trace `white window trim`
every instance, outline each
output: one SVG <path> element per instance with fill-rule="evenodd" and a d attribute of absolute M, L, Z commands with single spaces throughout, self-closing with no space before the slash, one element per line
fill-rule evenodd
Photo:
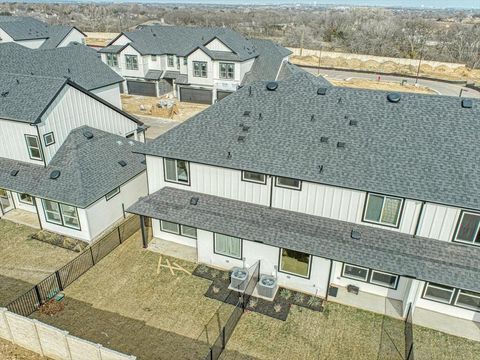
<path fill-rule="evenodd" d="M 162 231 L 173 234 L 180 235 L 180 225 L 177 223 L 176 223 L 169 221 L 164 220 L 160 220 L 160 227 Z M 176 225 L 177 227 L 177 231 L 172 231 L 168 229 L 165 229 L 163 225 L 164 222 L 168 222 Z"/>
<path fill-rule="evenodd" d="M 287 189 L 300 190 L 301 190 L 302 182 L 302 181 L 298 179 L 290 178 L 282 176 L 276 176 L 275 179 L 275 186 L 278 187 Z M 281 178 L 297 180 L 299 184 L 298 187 L 283 185 L 278 183 L 278 179 Z"/>
<path fill-rule="evenodd" d="M 459 220 L 454 239 L 455 242 L 459 242 L 475 246 L 480 246 L 480 244 L 474 242 L 476 241 L 472 240 L 474 241 L 470 241 L 462 240 L 457 238 L 460 231 L 461 225 L 463 221 L 465 214 L 474 215 L 480 217 L 480 213 L 473 212 L 469 211 L 463 211 Z M 477 227 L 476 232 L 474 238 L 474 239 L 479 235 L 480 229 L 480 221 Z"/>
<path fill-rule="evenodd" d="M 114 189 L 105 195 L 106 201 L 108 201 L 115 197 L 116 195 L 120 194 L 120 187 L 118 187 Z"/>
<path fill-rule="evenodd" d="M 363 267 L 347 263 L 344 263 L 343 266 L 342 273 L 342 277 L 350 279 L 359 281 L 368 282 L 370 269 L 368 268 Z M 366 270 L 367 272 L 366 277 L 363 279 L 352 275 L 346 274 L 345 273 L 346 266 L 354 267 L 359 269 Z"/>
<path fill-rule="evenodd" d="M 214 233 L 214 245 L 213 243 L 214 249 L 214 254 L 231 258 L 238 259 L 242 259 L 243 253 L 243 240 L 244 239 L 233 236 L 220 233 Z M 227 236 L 231 238 L 235 238 L 240 240 L 240 254 L 238 257 L 228 254 L 226 254 L 217 250 L 217 235 L 222 235 Z"/>
<path fill-rule="evenodd" d="M 193 77 L 204 78 L 208 78 L 208 62 L 202 61 L 194 61 L 192 62 L 193 70 Z M 205 76 L 203 76 L 202 67 L 200 67 L 199 72 L 200 75 L 196 75 L 195 69 L 195 65 L 198 64 L 205 64 Z"/>
<path fill-rule="evenodd" d="M 369 283 L 376 285 L 394 289 L 396 289 L 398 284 L 399 278 L 399 276 L 398 275 L 372 269 L 370 271 L 370 276 Z M 395 277 L 395 282 L 393 286 L 388 284 L 376 281 L 373 280 L 373 273 L 377 273 L 386 275 L 390 276 Z"/>
<path fill-rule="evenodd" d="M 235 63 L 229 62 L 219 62 L 219 78 L 223 80 L 234 80 L 235 78 Z M 222 76 L 222 72 L 221 69 L 222 65 L 232 65 L 232 77 L 228 77 L 228 70 L 224 71 L 227 76 Z"/>
<path fill-rule="evenodd" d="M 402 198 L 375 193 L 367 193 L 367 196 L 365 208 L 362 221 L 366 223 L 371 223 L 394 228 L 398 228 L 402 215 L 404 200 L 403 198 Z M 366 219 L 367 212 L 370 199 L 370 195 L 373 195 L 385 198 L 382 204 L 382 209 L 380 215 L 380 220 L 382 217 L 386 201 L 384 201 L 388 198 L 393 199 L 400 200 L 399 212 L 398 215 L 396 223 L 394 224 L 385 223 L 380 221 L 377 221 Z"/>
<path fill-rule="evenodd" d="M 452 290 L 449 301 L 442 300 L 437 298 L 429 297 L 428 298 L 427 291 L 429 287 L 430 287 L 446 291 L 448 291 L 448 289 L 446 289 L 443 287 L 436 286 L 428 282 L 425 284 L 425 288 L 423 294 L 423 298 L 428 300 L 446 304 L 450 305 L 455 294 L 455 288 L 451 288 Z"/>
<path fill-rule="evenodd" d="M 478 296 L 465 293 L 464 290 L 460 289 L 457 292 L 457 296 L 456 294 L 454 305 L 471 311 L 480 312 L 480 310 L 477 308 L 473 308 L 467 305 L 459 304 L 458 301 L 459 296 L 461 295 L 469 297 L 476 298 L 480 299 L 480 293 Z"/>
<path fill-rule="evenodd" d="M 42 149 L 41 148 L 40 139 L 35 135 L 26 134 L 25 136 L 27 149 L 29 156 L 30 159 L 34 160 L 43 161 Z M 38 147 L 31 146 L 28 141 L 28 138 L 33 138 L 36 140 L 37 144 Z M 38 149 L 40 156 L 39 158 L 33 156 L 31 150 L 32 149 Z"/>
<path fill-rule="evenodd" d="M 42 199 L 42 206 L 44 211 L 45 219 L 46 222 L 62 226 L 67 228 L 81 231 L 81 224 L 80 219 L 78 215 L 78 211 L 77 207 L 65 204 L 64 204 L 54 201 Z M 45 201 L 48 201 L 57 205 L 59 215 L 61 220 L 59 222 L 52 220 L 48 219 L 47 214 L 49 212 L 53 212 L 51 211 L 46 209 L 45 205 Z M 62 210 L 62 205 L 69 206 L 75 209 L 75 214 L 76 216 L 74 217 L 70 215 L 65 215 Z M 71 226 L 66 224 L 64 219 L 66 218 L 64 217 L 71 218 L 76 218 L 78 222 L 78 227 Z"/>
<path fill-rule="evenodd" d="M 125 57 L 125 62 L 126 70 L 129 70 L 134 71 L 139 69 L 138 55 L 126 54 Z M 129 64 L 128 60 L 126 60 L 130 58 L 133 61 Z M 135 60 L 134 62 L 133 60 L 134 58 Z M 129 66 L 130 64 L 130 68 Z"/>
<path fill-rule="evenodd" d="M 164 158 L 163 160 L 164 172 L 164 181 L 183 185 L 190 186 L 190 162 L 188 161 L 181 160 L 179 161 L 183 161 L 186 163 L 187 167 L 187 176 L 188 180 L 187 182 L 181 181 L 178 180 L 178 168 L 177 163 L 179 160 L 177 159 L 168 158 Z M 167 173 L 166 164 L 167 160 L 171 160 L 175 161 L 175 180 L 169 179 L 167 177 Z"/>
<path fill-rule="evenodd" d="M 18 201 L 23 204 L 32 205 L 33 207 L 34 203 L 34 199 L 33 196 L 30 195 L 25 193 L 19 193 L 17 194 L 18 196 Z M 23 195 L 24 194 L 30 196 L 32 200 L 31 202 L 26 201 L 21 199 L 21 195 Z"/>
<path fill-rule="evenodd" d="M 53 132 L 49 132 L 43 135 L 45 146 L 47 147 L 51 145 L 55 144 L 55 138 Z M 50 136 L 52 137 L 52 141 L 50 142 L 47 141 L 47 137 Z"/>
<path fill-rule="evenodd" d="M 265 185 L 266 183 L 267 178 L 266 174 L 259 173 L 251 171 L 248 171 L 242 170 L 242 181 L 248 182 Z M 262 175 L 264 179 L 263 181 L 259 181 L 245 178 L 245 173 L 253 173 L 257 174 Z"/>

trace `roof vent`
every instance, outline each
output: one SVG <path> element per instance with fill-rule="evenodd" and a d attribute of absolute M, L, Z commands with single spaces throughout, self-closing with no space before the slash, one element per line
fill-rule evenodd
<path fill-rule="evenodd" d="M 352 120 L 354 119 L 350 120 L 349 125 L 352 126 L 356 126 L 358 125 L 358 121 L 356 120 Z"/>
<path fill-rule="evenodd" d="M 19 171 L 20 170 L 12 170 L 10 173 L 10 175 L 14 177 L 17 176 L 17 175 Z"/>
<path fill-rule="evenodd" d="M 345 148 L 345 142 L 337 142 L 337 148 L 343 148 L 341 149 Z"/>
<path fill-rule="evenodd" d="M 192 197 L 190 200 L 190 205 L 196 206 L 199 200 L 199 198 L 197 197 Z"/>
<path fill-rule="evenodd" d="M 328 88 L 322 87 L 321 87 L 317 89 L 317 95 L 326 95 L 327 89 Z"/>
<path fill-rule="evenodd" d="M 118 161 L 118 164 L 122 166 L 123 167 L 124 167 L 128 164 L 123 160 L 119 160 L 121 161 Z"/>
<path fill-rule="evenodd" d="M 259 113 L 259 118 L 257 119 L 262 120 L 263 118 L 262 113 Z"/>
<path fill-rule="evenodd" d="M 92 132 L 88 130 L 84 130 L 86 131 L 83 131 L 83 136 L 88 139 L 89 139 L 89 140 L 93 138 L 94 136 Z"/>
<path fill-rule="evenodd" d="M 462 108 L 472 108 L 473 106 L 473 101 L 470 99 L 463 99 L 462 102 Z"/>
<path fill-rule="evenodd" d="M 315 115 L 313 114 L 312 113 L 310 121 L 311 120 L 313 123 L 315 120 Z"/>
<path fill-rule="evenodd" d="M 391 93 L 387 95 L 387 100 L 392 103 L 398 103 L 401 99 L 401 95 L 398 93 Z"/>
<path fill-rule="evenodd" d="M 252 96 L 252 88 L 253 87 L 249 86 L 249 96 Z"/>
<path fill-rule="evenodd" d="M 328 143 L 328 139 L 330 138 L 323 136 L 320 138 L 320 142 L 323 143 Z"/>
<path fill-rule="evenodd" d="M 2 98 L 3 97 L 6 97 L 9 93 L 9 91 L 5 91 L 1 93 Z"/>
<path fill-rule="evenodd" d="M 238 136 L 238 142 L 244 142 L 245 140 L 245 136 Z"/>
<path fill-rule="evenodd" d="M 249 117 L 251 112 L 249 111 L 244 111 L 243 116 L 248 117 Z"/>
<path fill-rule="evenodd" d="M 59 170 L 55 170 L 50 173 L 50 179 L 53 179 L 54 180 L 59 178 L 61 174 L 61 172 Z"/>
<path fill-rule="evenodd" d="M 242 129 L 244 132 L 248 132 L 248 131 L 250 127 L 246 125 L 244 125 L 243 124 Z"/>
<path fill-rule="evenodd" d="M 319 173 L 320 175 L 323 171 L 323 167 L 324 169 L 323 165 L 319 165 L 318 168 Z"/>
<path fill-rule="evenodd" d="M 278 87 L 278 83 L 275 81 L 270 81 L 272 82 L 268 82 L 266 86 L 267 90 L 271 91 L 275 91 Z"/>
<path fill-rule="evenodd" d="M 227 153 L 227 159 L 231 159 L 232 157 L 232 155 L 230 151 Z"/>
<path fill-rule="evenodd" d="M 351 233 L 351 238 L 356 240 L 360 240 L 361 238 L 361 233 L 357 230 L 352 230 Z"/>

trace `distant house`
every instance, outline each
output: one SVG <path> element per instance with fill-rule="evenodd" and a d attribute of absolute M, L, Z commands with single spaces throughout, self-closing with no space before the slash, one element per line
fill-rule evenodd
<path fill-rule="evenodd" d="M 287 62 L 290 51 L 268 40 L 248 39 L 236 32 L 226 28 L 183 27 L 154 25 L 142 27 L 135 31 L 122 33 L 107 46 L 100 51 L 103 61 L 126 79 L 126 91 L 131 94 L 151 96 L 160 96 L 171 92 L 182 101 L 210 104 L 225 97 L 247 83 L 257 80 L 275 80 L 283 64 Z"/>
<path fill-rule="evenodd" d="M 66 47 L 43 50 L 32 50 L 14 43 L 8 43 L 4 44 L 0 44 L 0 72 L 20 74 L 67 78 L 74 82 L 80 86 L 121 109 L 120 92 L 120 88 L 124 79 L 107 66 L 98 58 L 98 54 L 94 50 L 82 45 L 71 45 Z"/>
<path fill-rule="evenodd" d="M 144 140 L 144 128 L 141 122 L 67 79 L 26 75 L 0 73 L 0 216 L 16 209 L 37 213 L 42 228 L 85 241 L 92 241 L 124 216 L 124 208 L 130 205 L 147 192 L 144 156 L 132 153 L 131 148 Z"/>
<path fill-rule="evenodd" d="M 473 99 L 415 94 L 401 94 L 330 86 L 325 80 L 301 71 L 293 72 L 285 80 L 274 82 L 255 82 L 136 150 L 146 156 L 150 195 L 127 210 L 152 219 L 153 235 L 159 241 L 181 244 L 191 248 L 199 262 L 229 270 L 235 267 L 248 267 L 260 260 L 262 274 L 274 276 L 281 286 L 316 295 L 322 298 L 402 318 L 412 307 L 415 323 L 474 339 L 480 340 L 480 178 L 478 136 L 480 132 L 480 103 Z"/>
<path fill-rule="evenodd" d="M 71 42 L 84 43 L 86 35 L 75 27 L 59 25 L 49 25 L 39 20 L 29 17 L 4 16 L 0 16 L 0 43 L 14 42 L 31 49 L 49 49 L 68 46 Z"/>

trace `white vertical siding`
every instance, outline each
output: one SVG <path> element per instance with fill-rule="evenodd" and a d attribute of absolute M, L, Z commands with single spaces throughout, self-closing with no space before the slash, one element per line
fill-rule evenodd
<path fill-rule="evenodd" d="M 200 49 L 198 49 L 188 56 L 188 80 L 190 84 L 195 85 L 203 85 L 212 86 L 213 84 L 214 72 L 213 67 L 213 63 L 210 57 L 204 52 Z M 194 77 L 193 66 L 193 61 L 198 61 L 207 62 L 207 78 L 198 77 Z"/>
<path fill-rule="evenodd" d="M 426 203 L 424 206 L 423 213 L 420 220 L 417 236 L 432 238 L 444 241 L 449 241 L 453 238 L 455 229 L 460 215 L 461 209 L 430 203 Z"/>
<path fill-rule="evenodd" d="M 17 43 L 28 48 L 34 49 L 38 49 L 46 40 L 47 39 L 33 39 L 29 40 L 24 40 L 16 41 L 16 43 Z"/>
<path fill-rule="evenodd" d="M 71 42 L 75 42 L 79 43 L 84 44 L 84 41 L 85 37 L 81 32 L 74 28 L 73 28 L 61 42 L 57 47 L 63 47 L 68 46 Z"/>
<path fill-rule="evenodd" d="M 86 125 L 115 134 L 123 136 L 137 129 L 138 125 L 130 119 L 88 95 L 68 85 L 64 88 L 42 117 L 42 122 L 39 126 L 42 144 L 44 144 L 43 134 L 53 132 L 56 143 L 45 148 L 45 157 L 48 164 L 60 146 L 61 146 L 71 130 L 81 126 Z"/>
<path fill-rule="evenodd" d="M 111 85 L 96 89 L 91 91 L 91 92 L 104 100 L 120 109 L 122 108 L 121 102 L 120 91 L 120 83 L 116 83 Z"/>
<path fill-rule="evenodd" d="M 206 48 L 213 51 L 217 51 L 232 52 L 232 50 L 216 38 L 211 41 L 205 46 Z"/>
<path fill-rule="evenodd" d="M 0 119 L 0 157 L 16 160 L 32 163 L 44 166 L 43 161 L 34 160 L 30 159 L 26 143 L 25 134 L 38 136 L 35 126 L 19 122 Z"/>

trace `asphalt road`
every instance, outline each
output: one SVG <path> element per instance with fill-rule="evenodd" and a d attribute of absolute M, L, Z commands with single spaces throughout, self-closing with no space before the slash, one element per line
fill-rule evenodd
<path fill-rule="evenodd" d="M 462 97 L 480 98 L 480 92 L 463 87 L 463 86 L 439 81 L 419 79 L 418 84 L 429 88 L 442 95 L 453 96 L 459 96 L 461 89 L 463 89 Z M 325 75 L 326 79 L 334 79 L 343 80 L 349 78 L 358 78 L 376 80 L 377 76 L 376 74 L 362 73 L 351 71 L 337 70 L 321 69 L 319 70 L 312 68 L 303 67 L 303 69 L 311 73 L 315 74 L 319 73 Z M 381 75 L 381 80 L 400 83 L 402 80 L 406 80 L 410 84 L 415 84 L 415 79 L 410 77 L 406 77 L 385 75 Z"/>

